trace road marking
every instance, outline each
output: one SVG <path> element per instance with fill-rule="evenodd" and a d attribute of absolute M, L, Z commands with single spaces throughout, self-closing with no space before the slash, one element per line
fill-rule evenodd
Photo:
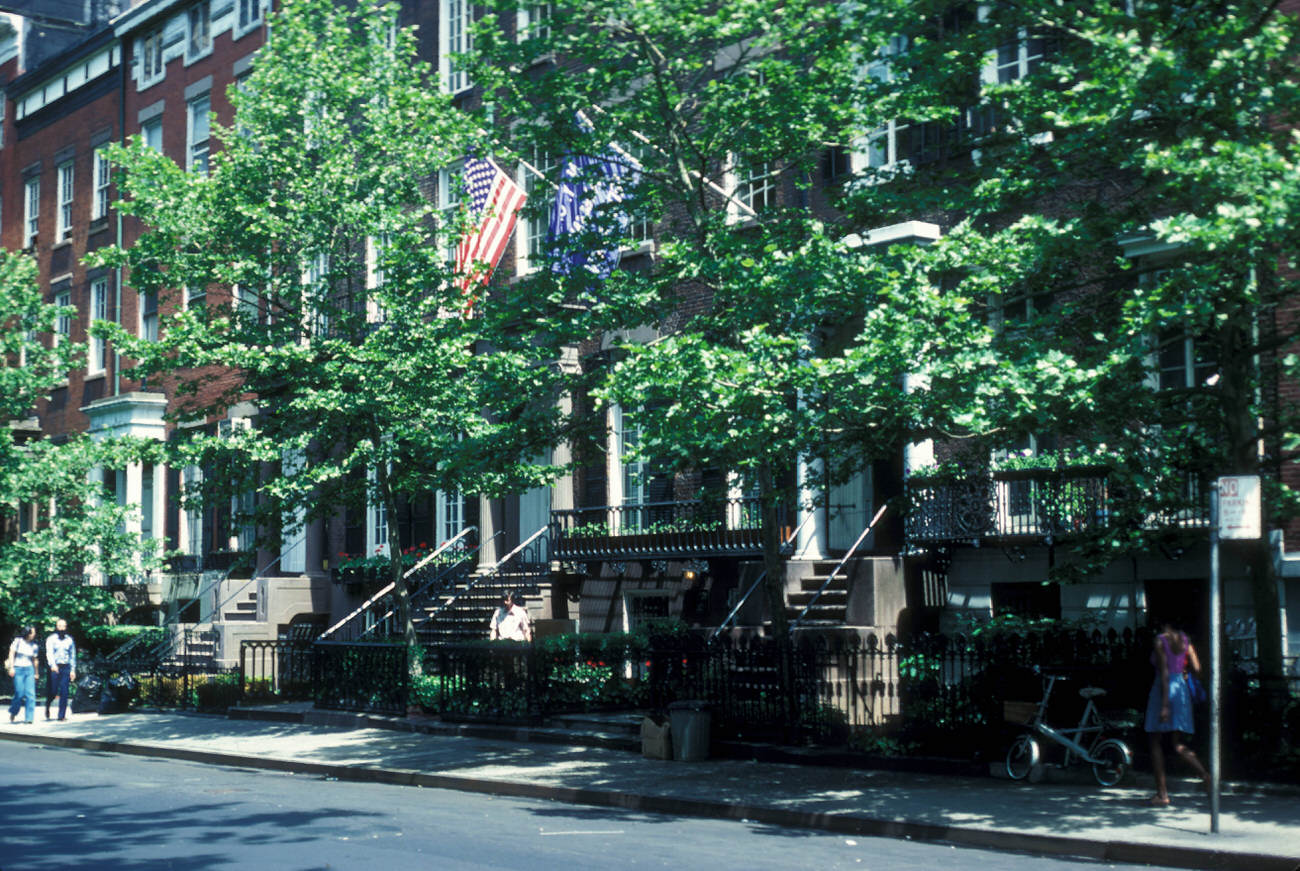
<path fill-rule="evenodd" d="M 572 830 L 570 831 L 559 831 L 553 832 L 539 831 L 539 836 L 576 835 L 601 835 L 624 834 L 624 830 Z"/>

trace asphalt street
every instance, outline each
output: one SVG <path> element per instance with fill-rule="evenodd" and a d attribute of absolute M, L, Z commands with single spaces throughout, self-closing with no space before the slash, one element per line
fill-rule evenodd
<path fill-rule="evenodd" d="M 52 869 L 384 869 L 644 869 L 795 868 L 930 871 L 940 866 L 1043 871 L 1124 867 L 886 839 L 854 837 L 733 821 L 695 819 L 399 786 L 335 781 L 314 777 L 67 749 L 5 744 L 0 757 L 0 871 Z"/>

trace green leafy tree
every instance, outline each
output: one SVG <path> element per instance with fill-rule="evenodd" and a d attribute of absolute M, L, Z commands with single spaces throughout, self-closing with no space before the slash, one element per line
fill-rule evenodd
<path fill-rule="evenodd" d="M 256 522 L 261 540 L 271 547 L 295 534 L 299 522 L 350 508 L 397 516 L 399 500 L 442 492 L 497 495 L 537 486 L 555 471 L 536 460 L 567 426 L 558 406 L 566 376 L 557 361 L 567 322 L 540 311 L 520 330 L 518 309 L 495 290 L 473 308 L 456 283 L 448 252 L 466 228 L 463 214 L 439 208 L 439 171 L 454 168 L 470 148 L 492 149 L 416 58 L 413 34 L 395 28 L 396 7 L 367 3 L 345 6 L 324 0 L 293 0 L 283 3 L 249 80 L 231 96 L 237 110 L 234 128 L 214 128 L 221 145 L 206 172 L 189 172 L 138 142 L 113 154 L 122 170 L 123 212 L 140 220 L 146 231 L 128 250 L 108 252 L 103 261 L 129 265 L 132 285 L 163 300 L 161 336 L 150 343 L 115 334 L 139 375 L 169 377 L 177 384 L 177 417 L 212 421 L 243 400 L 258 408 L 250 428 L 178 441 L 173 462 L 206 469 L 200 500 L 252 493 L 243 522 Z M 406 643 L 417 643 L 403 571 L 404 529 L 390 522 L 386 546 Z M 210 398 L 211 376 L 239 374 L 217 398 Z M 182 303 L 185 288 L 208 290 L 203 306 Z"/>
<path fill-rule="evenodd" d="M 1280 473 L 1296 450 L 1295 404 L 1279 386 L 1295 377 L 1295 318 L 1286 313 L 1296 294 L 1297 123 L 1300 100 L 1292 63 L 1300 30 L 1295 17 L 1271 2 L 1070 4 L 1030 0 L 980 9 L 947 3 L 888 3 L 857 7 L 851 13 L 867 31 L 894 35 L 876 58 L 889 74 L 862 79 L 856 104 L 870 104 L 924 132 L 931 149 L 907 164 L 883 165 L 852 192 L 847 208 L 865 226 L 907 215 L 927 216 L 945 226 L 945 238 L 928 252 L 950 293 L 986 307 L 998 334 L 989 349 L 1014 389 L 988 402 L 987 433 L 969 456 L 1019 445 L 1032 435 L 1058 446 L 1043 464 L 1090 456 L 1110 465 L 1111 520 L 1103 530 L 1079 540 L 1073 571 L 1091 571 L 1119 556 L 1205 541 L 1203 528 L 1187 530 L 1183 519 L 1198 516 L 1212 478 L 1224 474 L 1263 474 L 1268 482 L 1268 518 L 1276 526 L 1294 515 L 1295 497 Z M 1266 540 L 1242 547 L 1253 596 L 1263 674 L 1281 674 L 1280 603 Z"/>
<path fill-rule="evenodd" d="M 855 103 L 868 34 L 838 4 L 771 2 L 717 4 L 562 2 L 550 4 L 547 20 L 513 39 L 499 25 L 524 7 L 515 0 L 497 0 L 476 35 L 476 77 L 493 97 L 493 110 L 510 119 L 510 142 L 519 153 L 599 155 L 613 147 L 635 172 L 629 211 L 657 227 L 653 262 L 622 270 L 600 284 L 581 271 L 559 281 L 545 271 L 535 281 L 557 283 L 559 297 L 574 303 L 611 306 L 623 319 L 622 327 L 655 326 L 653 342 L 624 342 L 599 398 L 618 402 L 640 432 L 639 457 L 678 471 L 720 470 L 737 475 L 762 504 L 768 611 L 779 634 L 785 627 L 782 539 L 795 525 L 780 514 L 799 499 L 794 471 L 801 457 L 823 460 L 822 486 L 896 455 L 904 442 L 947 427 L 946 417 L 966 412 L 996 368 L 985 358 L 990 334 L 981 314 L 960 299 L 938 293 L 915 244 L 860 246 L 859 228 L 828 204 L 823 180 L 841 167 L 849 146 L 875 122 L 865 106 Z M 591 251 L 621 233 L 615 207 L 596 212 L 588 235 L 572 243 Z M 926 359 L 930 390 L 905 394 L 901 384 Z"/>
<path fill-rule="evenodd" d="M 91 471 L 99 467 L 114 468 L 149 457 L 150 446 L 136 442 L 99 440 L 76 434 L 59 444 L 24 426 L 41 398 L 61 383 L 84 356 L 84 349 L 56 331 L 57 320 L 73 316 L 73 309 L 46 304 L 36 280 L 36 265 L 28 256 L 0 251 L 0 417 L 6 424 L 0 431 L 0 622 L 52 626 L 54 618 L 62 616 L 75 626 L 91 625 L 120 608 L 105 588 L 85 586 L 82 573 L 91 568 L 108 575 L 135 574 L 157 563 L 158 554 L 125 528 L 130 506 L 120 506 L 106 497 L 102 486 L 91 478 Z"/>

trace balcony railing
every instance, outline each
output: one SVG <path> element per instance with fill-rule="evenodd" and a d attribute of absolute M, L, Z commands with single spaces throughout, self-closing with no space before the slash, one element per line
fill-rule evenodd
<path fill-rule="evenodd" d="M 911 543 L 976 542 L 988 539 L 1036 539 L 1057 538 L 1100 531 L 1109 525 L 1121 495 L 1116 492 L 1108 467 L 1090 466 L 1061 469 L 1036 469 L 977 473 L 960 479 L 915 477 L 908 480 L 909 509 L 906 521 L 906 536 Z M 1142 523 L 1150 527 L 1205 528 L 1208 524 L 1208 493 L 1196 477 L 1188 476 L 1163 487 L 1160 494 L 1151 497 Z"/>
<path fill-rule="evenodd" d="M 757 555 L 762 553 L 762 525 L 760 504 L 756 498 L 733 498 L 720 500 L 692 500 L 595 507 L 551 512 L 552 526 L 552 558 L 574 560 L 678 558 Z M 780 512 L 778 522 L 785 528 L 785 512 Z"/>

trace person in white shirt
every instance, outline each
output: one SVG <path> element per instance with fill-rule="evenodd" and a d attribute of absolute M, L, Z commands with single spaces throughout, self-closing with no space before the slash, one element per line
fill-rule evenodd
<path fill-rule="evenodd" d="M 46 660 L 48 668 L 46 709 L 45 716 L 48 721 L 51 717 L 51 704 L 56 695 L 59 700 L 59 708 L 58 721 L 66 720 L 70 685 L 76 678 L 76 644 L 67 630 L 67 622 L 63 619 L 57 619 L 55 631 L 48 636 L 45 643 Z"/>
<path fill-rule="evenodd" d="M 35 705 L 35 682 L 38 675 L 40 651 L 36 638 L 36 630 L 34 626 L 27 626 L 11 643 L 6 664 L 7 673 L 13 680 L 14 688 L 12 701 L 9 708 L 10 722 L 15 722 L 18 713 L 25 704 L 26 712 L 25 722 L 29 724 L 34 721 Z"/>
<path fill-rule="evenodd" d="M 530 619 L 522 598 L 518 593 L 511 591 L 503 597 L 502 605 L 496 611 L 491 619 L 489 635 L 490 640 L 505 640 L 531 642 L 532 634 Z"/>

